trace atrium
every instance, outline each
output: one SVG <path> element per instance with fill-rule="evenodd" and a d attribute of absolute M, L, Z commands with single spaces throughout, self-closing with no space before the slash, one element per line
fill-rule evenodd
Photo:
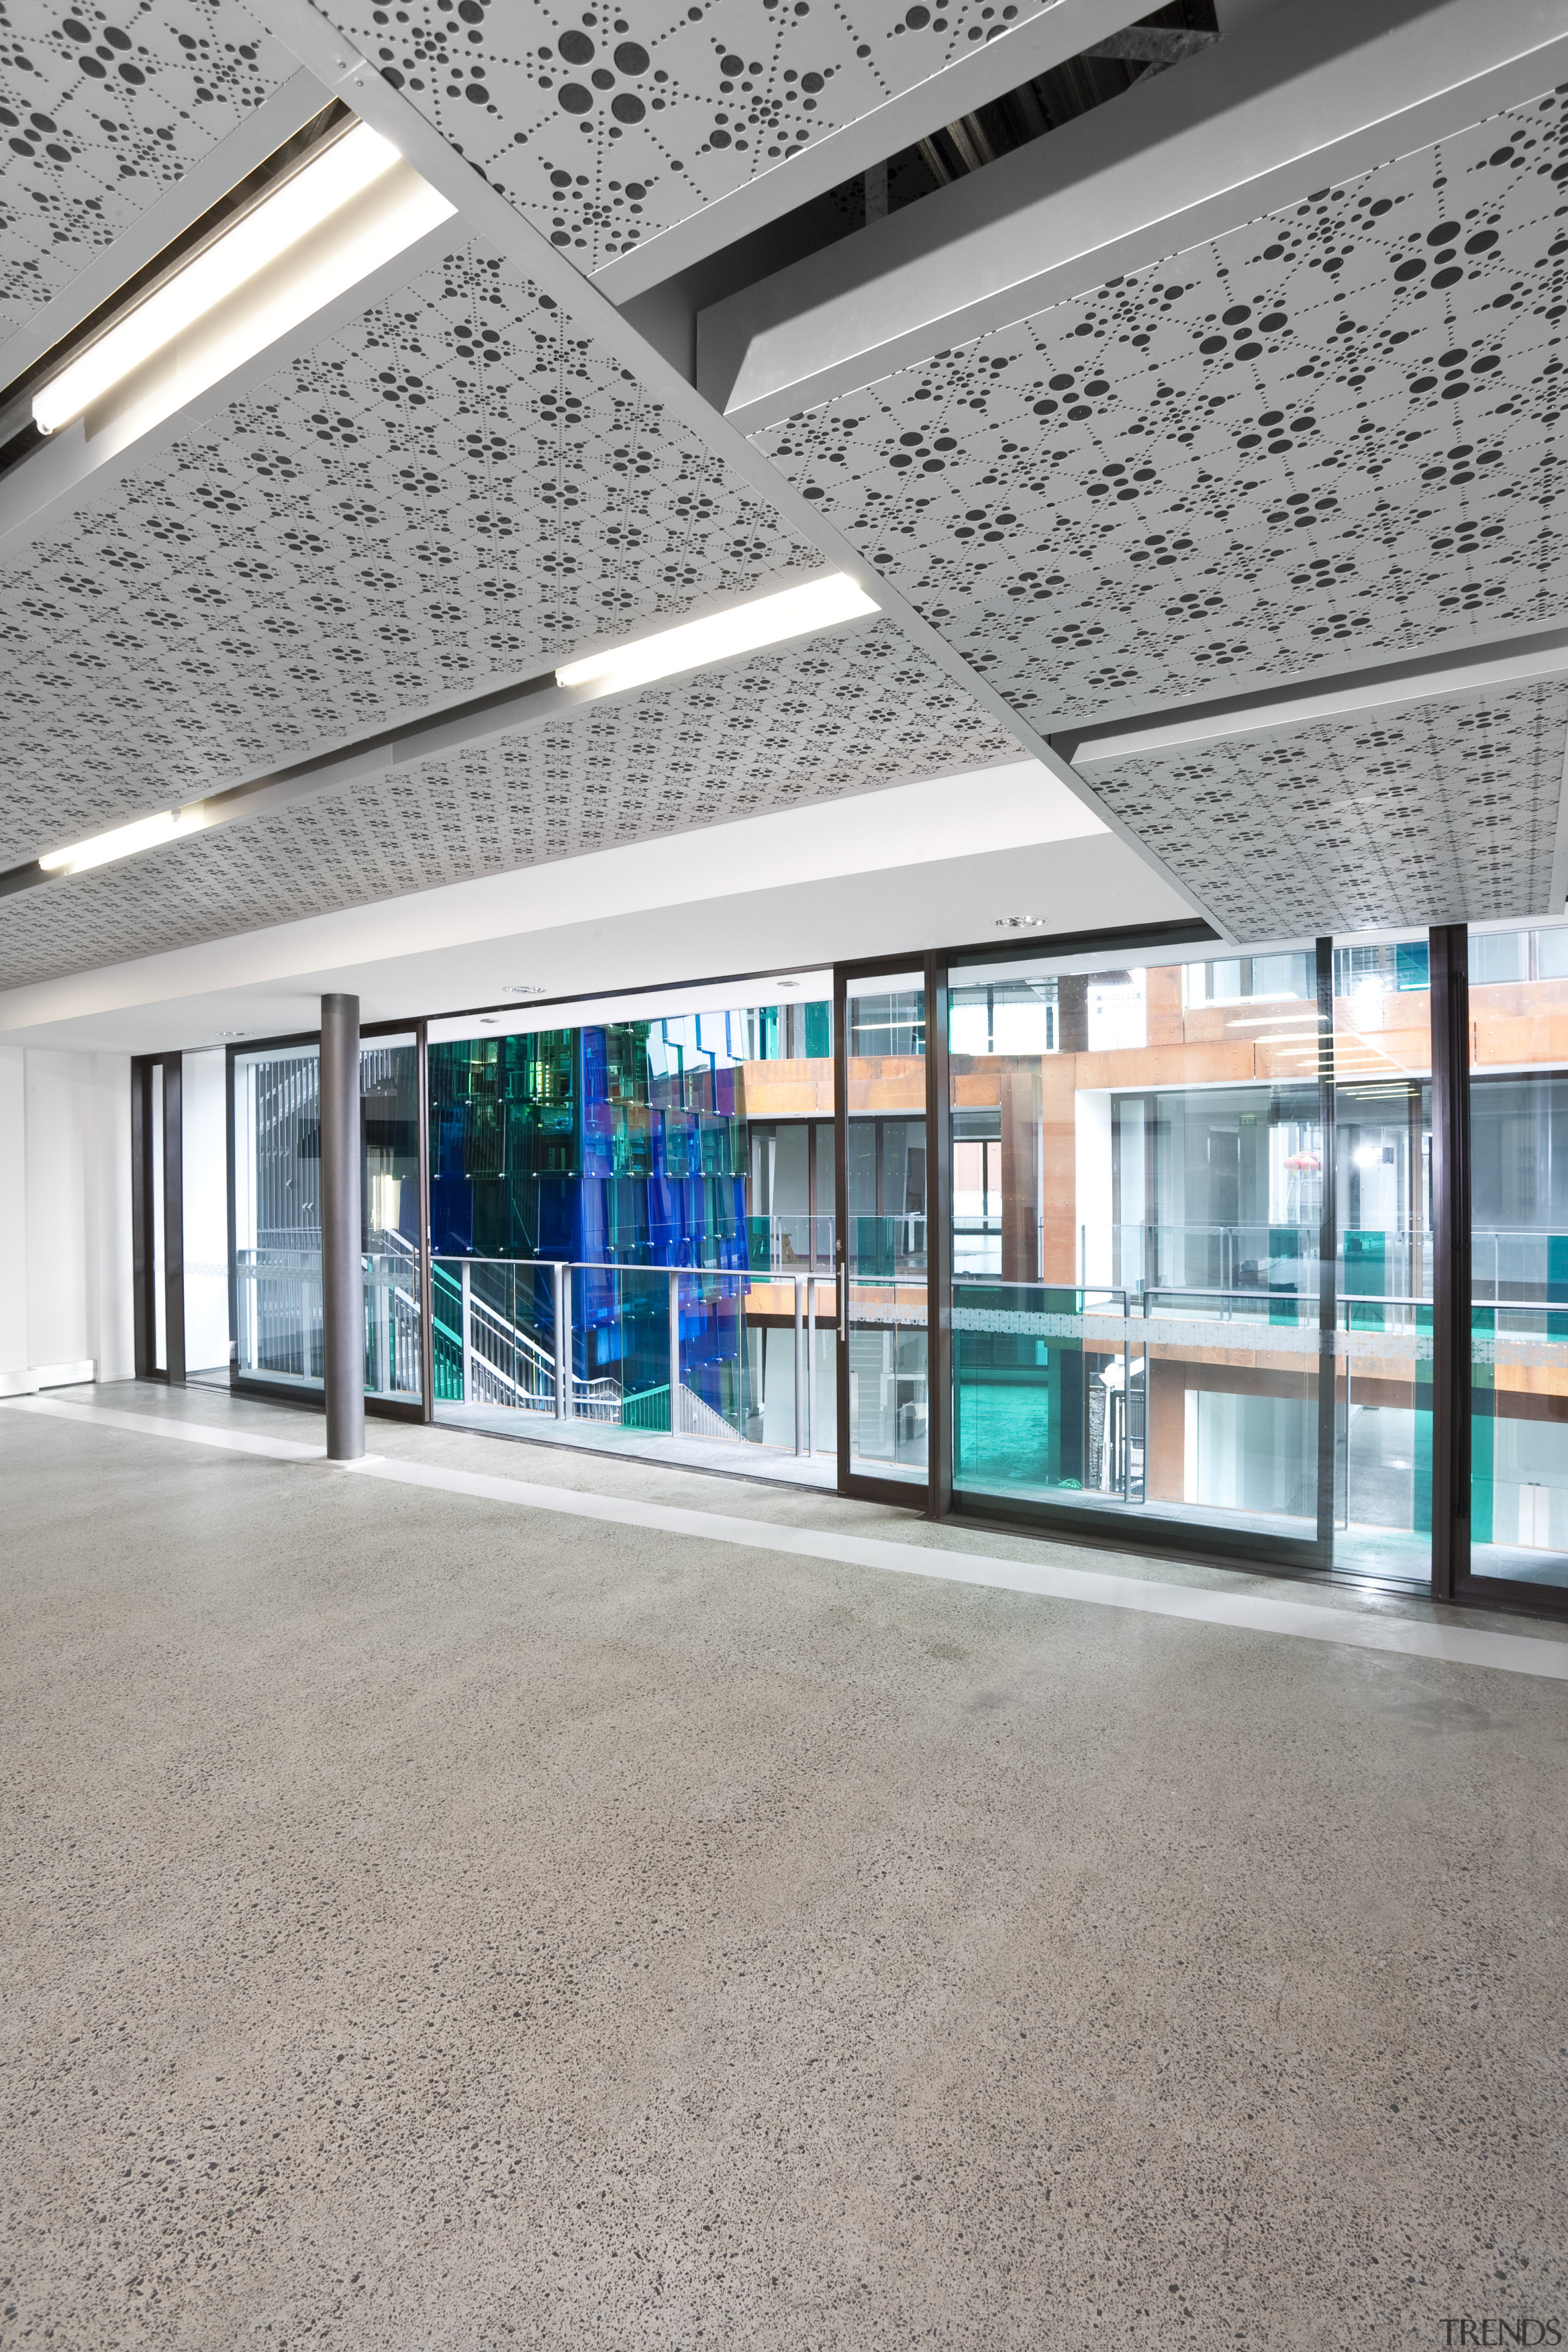
<path fill-rule="evenodd" d="M 1568 567 L 1556 541 L 1568 362 L 1568 1 L 700 0 L 683 7 L 357 0 L 8 0 L 0 18 L 0 1780 L 6 1826 L 0 2347 L 763 2347 L 1552 2345 L 1568 2339 L 1561 1929 L 1568 1875 Z"/>

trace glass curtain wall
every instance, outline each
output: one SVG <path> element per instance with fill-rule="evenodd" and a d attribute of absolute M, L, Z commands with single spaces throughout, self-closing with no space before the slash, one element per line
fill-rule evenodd
<path fill-rule="evenodd" d="M 1118 965 L 1042 954 L 951 966 L 949 1040 L 952 1163 L 954 1497 L 1022 1498 L 1225 1533 L 1234 1549 L 1425 1580 L 1430 1557 L 1430 1031 L 1425 946 L 1340 950 L 1321 980 L 1316 952 Z M 1331 991 L 1336 1076 L 1323 1084 L 1323 1022 Z"/>
<path fill-rule="evenodd" d="M 715 1448 L 757 1444 L 796 1454 L 832 1450 L 833 1081 L 830 1003 L 818 1000 L 550 1028 L 495 1020 L 438 1025 L 429 1048 L 435 1416 L 516 1434 L 624 1444 L 658 1436 L 707 1459 Z"/>
<path fill-rule="evenodd" d="M 1535 1585 L 1568 1587 L 1568 929 L 1472 933 L 1468 943 L 1472 1253 L 1470 1571 L 1475 1576 Z"/>
<path fill-rule="evenodd" d="M 231 1061 L 235 1147 L 235 1367 L 237 1378 L 310 1390 L 321 1388 L 323 1373 L 320 1204 L 321 1122 L 319 1045 L 313 1043 L 237 1051 Z M 379 1401 L 416 1402 L 422 1392 L 418 1263 L 418 1068 L 414 1038 L 365 1039 L 361 1051 L 362 1247 L 364 1291 L 365 1394 Z"/>

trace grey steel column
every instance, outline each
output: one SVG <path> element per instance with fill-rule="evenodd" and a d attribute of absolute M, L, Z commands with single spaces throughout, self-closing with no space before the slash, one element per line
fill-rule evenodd
<path fill-rule="evenodd" d="M 952 1184 L 952 1129 L 949 1053 L 949 979 L 945 959 L 933 953 L 925 957 L 927 1187 L 928 1517 L 944 1518 L 952 1509 L 953 1447 Z"/>
<path fill-rule="evenodd" d="M 153 1219 L 153 1189 L 150 1143 L 152 1084 L 150 1061 L 138 1057 L 132 1064 L 132 1266 L 133 1292 L 134 1374 L 138 1381 L 151 1377 L 154 1361 L 154 1306 L 152 1288 L 154 1265 Z"/>
<path fill-rule="evenodd" d="M 183 1055 L 171 1053 L 163 1057 L 163 1134 L 155 1142 L 163 1154 L 165 1328 L 165 1371 L 169 1385 L 184 1385 L 186 1374 L 183 1195 Z"/>
<path fill-rule="evenodd" d="M 321 1209 L 325 1398 L 328 1459 L 338 1461 L 357 1460 L 364 1454 L 364 1314 L 362 1262 L 359 1005 L 357 995 L 326 994 L 321 999 Z"/>
<path fill-rule="evenodd" d="M 1318 1391 L 1316 1538 L 1321 1567 L 1333 1567 L 1338 1490 L 1339 1396 L 1338 1307 L 1337 1112 L 1332 937 L 1318 938 L 1315 948 L 1315 986 L 1318 1034 L 1318 1104 L 1321 1161 L 1321 1218 L 1319 1237 Z"/>
<path fill-rule="evenodd" d="M 1451 1601 L 1471 1574 L 1471 1365 L 1473 1314 L 1469 1096 L 1469 1024 L 1467 927 L 1434 927 L 1428 937 L 1433 1066 L 1432 1112 L 1433 1342 L 1432 1402 L 1432 1594 L 1436 1601 Z"/>

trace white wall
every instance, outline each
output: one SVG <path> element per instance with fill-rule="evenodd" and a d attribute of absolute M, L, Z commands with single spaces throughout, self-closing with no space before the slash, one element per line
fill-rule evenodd
<path fill-rule="evenodd" d="M 0 1391 L 14 1392 L 69 1380 L 128 1378 L 134 1369 L 131 1190 L 129 1058 L 119 1055 L 7 1049 L 0 1053 Z"/>
<path fill-rule="evenodd" d="M 188 1372 L 227 1366 L 229 1354 L 227 1264 L 226 1054 L 221 1049 L 184 1055 L 182 1072 L 182 1168 L 184 1229 L 184 1288 L 185 1317 L 185 1360 Z"/>
<path fill-rule="evenodd" d="M 8 1374 L 27 1363 L 27 1312 L 26 1142 L 26 1053 L 19 1047 L 0 1047 L 0 1393 L 9 1392 Z"/>

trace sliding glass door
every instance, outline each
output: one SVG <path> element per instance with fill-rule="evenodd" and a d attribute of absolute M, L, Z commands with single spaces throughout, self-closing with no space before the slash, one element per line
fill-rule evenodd
<path fill-rule="evenodd" d="M 910 966 L 841 968 L 837 977 L 838 1220 L 837 1250 L 840 1490 L 922 1505 L 927 1498 L 931 1415 L 928 1265 L 931 1163 L 927 1128 L 927 1003 L 925 971 Z"/>
<path fill-rule="evenodd" d="M 1113 963 L 1100 956 L 1036 954 L 953 961 L 949 971 L 949 1112 L 952 1128 L 952 1475 L 955 1504 L 987 1510 L 1045 1504 L 1078 1525 L 1160 1519 L 1176 1535 L 1316 1565 L 1324 1531 L 1319 1463 L 1324 1141 L 1317 965 L 1310 952 L 1216 963 L 1132 955 Z"/>
<path fill-rule="evenodd" d="M 1258 955 L 977 956 L 949 968 L 949 1092 L 952 1162 L 952 1360 L 954 1498 L 982 1509 L 1043 1504 L 1081 1526 L 1121 1520 L 1216 1553 L 1426 1580 L 1431 1546 L 1431 1052 L 1426 943 L 1421 940 Z"/>
<path fill-rule="evenodd" d="M 1471 1170 L 1470 1459 L 1469 1579 L 1507 1587 L 1568 1588 L 1568 929 L 1472 934 L 1468 943 L 1468 1118 Z"/>
<path fill-rule="evenodd" d="M 320 1192 L 321 1149 L 320 1046 L 313 1041 L 242 1049 L 232 1054 L 234 1374 L 238 1382 L 320 1392 L 323 1372 Z M 364 1302 L 364 1379 L 366 1397 L 388 1408 L 417 1408 L 423 1396 L 418 1054 L 414 1036 L 364 1036 L 361 1049 L 362 1258 Z"/>

